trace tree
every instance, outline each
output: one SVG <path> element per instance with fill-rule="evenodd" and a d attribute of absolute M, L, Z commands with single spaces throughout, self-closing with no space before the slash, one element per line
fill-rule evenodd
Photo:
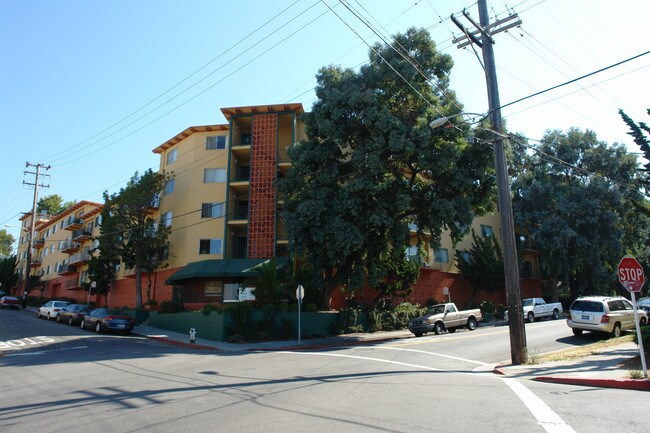
<path fill-rule="evenodd" d="M 73 201 L 64 202 L 63 197 L 57 194 L 53 194 L 51 195 L 45 196 L 40 199 L 37 204 L 37 213 L 45 212 L 50 215 L 54 215 L 58 214 L 62 212 L 76 203 Z"/>
<path fill-rule="evenodd" d="M 569 283 L 572 299 L 587 290 L 591 293 L 608 293 L 612 291 L 617 263 L 627 253 L 635 251 L 642 260 L 647 258 L 648 218 L 635 210 L 635 204 L 643 199 L 637 184 L 638 177 L 636 156 L 626 153 L 625 147 L 619 144 L 609 145 L 598 140 L 594 132 L 572 128 L 565 132 L 549 130 L 535 152 L 522 158 L 521 172 L 514 179 L 512 187 L 514 192 L 513 211 L 516 223 L 522 231 L 529 234 L 539 253 L 540 267 L 544 276 L 549 279 L 553 302 L 558 299 L 557 282 Z"/>
<path fill-rule="evenodd" d="M 10 256 L 13 250 L 13 245 L 15 241 L 14 237 L 4 229 L 0 229 L 0 258 Z"/>
<path fill-rule="evenodd" d="M 494 292 L 505 289 L 505 277 L 502 251 L 495 236 L 478 235 L 472 230 L 473 245 L 468 252 L 470 254 L 464 254 L 460 251 L 456 251 L 457 262 L 459 270 L 472 285 L 475 291 L 482 288 L 488 292 Z"/>
<path fill-rule="evenodd" d="M 11 293 L 11 289 L 16 285 L 18 281 L 17 266 L 17 260 L 15 254 L 7 257 L 0 257 L 0 290 L 6 292 Z"/>
<path fill-rule="evenodd" d="M 136 308 L 143 308 L 142 283 L 142 272 L 151 273 L 163 263 L 168 246 L 168 238 L 170 227 L 153 219 L 153 209 L 158 206 L 159 195 L 173 175 L 148 170 L 141 176 L 136 172 L 125 188 L 120 189 L 119 193 L 112 194 L 104 193 L 104 204 L 98 249 L 100 257 L 92 262 L 92 278 L 100 278 L 103 284 L 109 284 L 116 261 L 120 259 L 127 268 L 133 268 L 135 273 L 136 297 Z M 152 281 L 149 275 L 147 293 L 149 295 Z"/>
<path fill-rule="evenodd" d="M 465 136 L 470 127 L 459 121 L 456 127 L 431 131 L 427 125 L 442 114 L 453 114 L 463 111 L 448 84 L 452 61 L 450 56 L 437 52 L 433 41 L 425 30 L 410 29 L 404 34 L 396 35 L 392 46 L 376 44 L 369 54 L 369 63 L 358 71 L 332 66 L 322 68 L 317 75 L 317 102 L 305 120 L 308 139 L 291 148 L 292 169 L 279 185 L 286 201 L 283 210 L 292 253 L 303 257 L 326 286 L 320 306 L 328 309 L 333 291 L 340 287 L 350 291 L 363 287 L 366 282 L 373 288 L 384 282 L 402 278 L 402 283 L 393 286 L 400 290 L 417 280 L 417 274 L 403 271 L 410 264 L 403 260 L 409 237 L 408 223 L 417 224 L 418 247 L 430 236 L 431 245 L 437 245 L 443 230 L 448 229 L 455 241 L 466 233 L 475 215 L 492 210 L 494 187 L 491 152 L 483 145 L 469 144 Z"/>

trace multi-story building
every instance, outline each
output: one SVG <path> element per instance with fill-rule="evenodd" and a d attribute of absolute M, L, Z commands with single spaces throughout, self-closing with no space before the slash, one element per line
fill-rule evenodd
<path fill-rule="evenodd" d="M 152 216 L 171 227 L 169 255 L 164 266 L 143 274 L 143 300 L 177 300 L 189 304 L 202 304 L 208 302 L 225 302 L 237 300 L 240 289 L 254 281 L 253 268 L 272 258 L 282 261 L 289 257 L 288 241 L 281 216 L 282 200 L 275 187 L 277 179 L 285 175 L 291 166 L 287 149 L 295 143 L 306 138 L 302 104 L 289 104 L 225 108 L 221 110 L 228 123 L 190 127 L 155 148 L 153 152 L 160 155 L 160 170 L 174 173 L 161 195 L 159 207 Z M 66 228 L 55 232 L 52 228 L 70 219 L 79 219 L 82 225 L 74 230 L 96 230 L 97 224 L 92 224 L 92 216 L 101 211 L 101 204 L 82 202 L 46 223 L 39 223 L 38 230 L 46 245 L 54 248 L 35 269 L 40 272 L 49 269 L 42 277 L 49 296 L 70 296 L 85 276 L 83 263 L 79 264 L 77 255 L 88 254 L 87 245 Z M 430 298 L 442 299 L 444 288 L 449 287 L 452 297 L 471 300 L 471 289 L 458 273 L 455 257 L 457 250 L 463 252 L 471 248 L 471 235 L 454 247 L 449 236 L 443 236 L 440 248 L 434 251 L 427 246 L 423 256 L 413 246 L 404 253 L 421 263 L 422 272 L 412 300 L 422 302 Z M 108 295 L 107 303 L 112 306 L 135 306 L 135 276 L 133 271 L 122 266 Z M 475 220 L 473 226 L 476 232 L 490 235 L 499 231 L 499 215 L 488 215 Z M 532 277 L 537 267 L 535 253 L 528 252 L 525 259 Z M 58 273 L 67 267 L 74 266 L 72 273 Z M 495 300 L 505 302 L 505 293 L 500 293 Z M 78 250 L 67 249 L 68 243 L 80 246 Z M 416 232 L 412 227 L 413 240 Z"/>

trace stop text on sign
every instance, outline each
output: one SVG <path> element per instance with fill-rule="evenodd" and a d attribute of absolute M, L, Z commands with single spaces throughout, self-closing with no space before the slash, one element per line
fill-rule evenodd
<path fill-rule="evenodd" d="M 642 269 L 623 268 L 619 270 L 619 279 L 626 281 L 642 281 L 644 277 L 644 273 Z"/>

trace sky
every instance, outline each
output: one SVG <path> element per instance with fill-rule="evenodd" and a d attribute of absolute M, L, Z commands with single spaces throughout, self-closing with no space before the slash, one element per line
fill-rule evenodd
<path fill-rule="evenodd" d="M 4 151 L 0 164 L 0 227 L 19 238 L 19 216 L 31 210 L 33 195 L 33 177 L 25 163 L 49 165 L 39 182 L 49 186 L 39 189 L 39 196 L 58 194 L 66 200 L 102 202 L 102 192 L 116 193 L 136 171 L 158 170 L 159 157 L 151 151 L 189 126 L 227 123 L 220 110 L 225 107 L 301 102 L 308 112 L 314 102 L 317 69 L 332 64 L 357 70 L 368 58 L 368 45 L 412 27 L 427 28 L 439 50 L 454 58 L 450 84 L 468 113 L 487 113 L 488 101 L 479 48 L 458 49 L 451 39 L 461 33 L 449 18 L 452 14 L 468 27 L 472 25 L 461 15 L 464 9 L 478 22 L 478 8 L 473 0 L 255 0 L 241 1 L 179 0 L 99 1 L 77 0 L 5 0 L 0 2 L 0 46 L 3 62 L 0 72 L 0 134 Z M 649 51 L 646 29 L 650 3 L 645 0 L 488 0 L 491 22 L 517 12 L 522 26 L 495 35 L 495 56 L 502 105 Z M 501 112 L 509 130 L 539 141 L 546 130 L 575 128 L 595 130 L 600 140 L 627 145 L 630 152 L 638 152 L 617 112 L 621 108 L 635 120 L 649 122 L 646 111 L 650 106 L 650 55 L 645 55 L 582 80 L 504 108 Z"/>

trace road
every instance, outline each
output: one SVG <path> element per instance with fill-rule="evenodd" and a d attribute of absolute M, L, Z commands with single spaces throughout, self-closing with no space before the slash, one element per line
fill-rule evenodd
<path fill-rule="evenodd" d="M 491 373 L 492 363 L 509 358 L 509 342 L 506 326 L 400 340 L 384 344 L 313 351 L 236 353 L 208 352 L 173 347 L 137 336 L 99 335 L 78 328 L 37 319 L 29 312 L 0 310 L 0 347 L 5 355 L 0 358 L 0 432 L 199 432 L 203 431 L 238 432 L 470 432 L 603 432 L 638 432 L 648 430 L 643 416 L 631 415 L 647 405 L 647 394 L 643 392 L 549 384 L 504 378 Z M 573 344 L 563 321 L 547 321 L 525 325 L 530 349 L 542 351 Z"/>

